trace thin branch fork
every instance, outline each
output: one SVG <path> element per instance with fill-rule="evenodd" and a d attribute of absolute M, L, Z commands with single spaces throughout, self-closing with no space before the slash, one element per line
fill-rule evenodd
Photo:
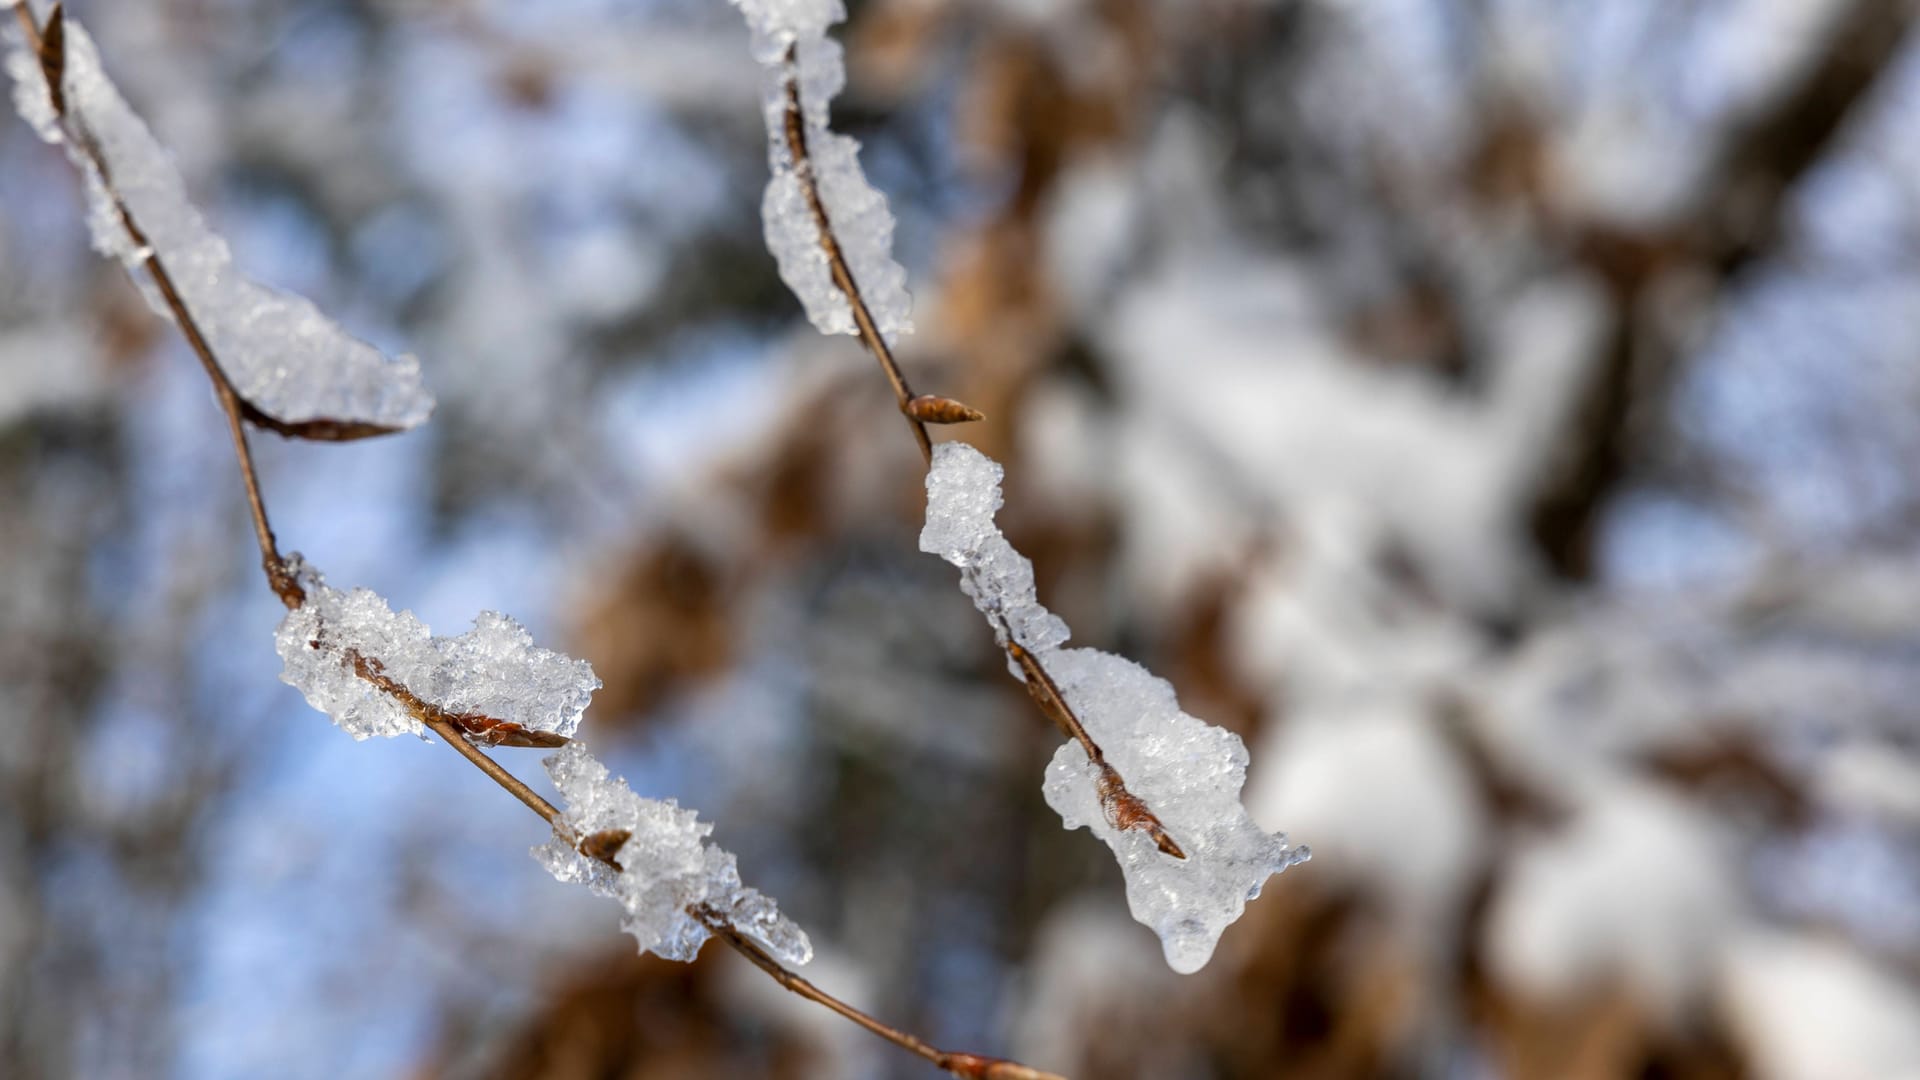
<path fill-rule="evenodd" d="M 113 183 L 108 165 L 96 142 L 67 111 L 62 82 L 64 67 L 64 12 L 59 2 L 52 6 L 45 31 L 36 22 L 25 0 L 14 3 L 15 16 L 40 60 L 58 118 L 95 167 L 122 224 L 142 255 L 143 265 L 209 377 L 229 427 L 268 584 L 289 610 L 302 605 L 306 594 L 279 553 L 245 428 L 248 421 L 288 434 L 301 434 L 250 405 L 231 384 L 166 268 Z M 558 808 L 473 743 L 552 747 L 568 740 L 479 714 L 451 714 L 427 702 L 386 674 L 380 662 L 350 649 L 343 656 L 359 676 L 399 702 L 461 756 L 548 823 L 553 830 L 583 854 L 619 869 L 615 856 L 630 834 L 616 829 L 577 838 Z M 688 911 L 715 935 L 789 991 L 825 1007 L 964 1080 L 1064 1080 L 1056 1075 L 1002 1059 L 939 1050 L 910 1034 L 886 1024 L 822 990 L 785 967 L 715 911 L 703 908 Z M 863 323 L 871 330 L 873 322 L 861 304 Z M 902 379 L 903 407 L 911 398 Z M 924 428 L 914 421 L 924 442 Z"/>
<path fill-rule="evenodd" d="M 984 418 L 980 412 L 954 399 L 914 394 L 887 341 L 877 328 L 837 237 L 819 189 L 809 150 L 797 68 L 797 46 L 789 46 L 784 56 L 785 76 L 783 123 L 785 141 L 796 178 L 816 224 L 820 246 L 827 259 L 831 277 L 848 302 L 860 340 L 881 365 L 929 469 L 932 463 L 932 445 L 925 423 L 960 423 Z M 1144 802 L 1132 793 L 1073 710 L 1039 659 L 1017 643 L 1009 630 L 1004 634 L 1007 654 L 1022 669 L 1030 696 L 1067 737 L 1079 742 L 1100 773 L 1096 786 L 1110 825 L 1118 830 L 1145 830 L 1164 854 L 1181 860 L 1187 856 Z"/>

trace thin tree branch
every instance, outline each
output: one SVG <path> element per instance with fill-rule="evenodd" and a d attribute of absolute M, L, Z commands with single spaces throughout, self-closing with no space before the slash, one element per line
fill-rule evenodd
<path fill-rule="evenodd" d="M 740 932 L 721 913 L 701 904 L 686 910 L 716 938 L 728 945 L 790 992 L 825 1007 L 874 1034 L 921 1057 L 962 1080 L 1064 1080 L 1057 1075 L 1003 1059 L 937 1049 L 914 1035 L 892 1026 L 826 992 L 782 964 L 757 943 Z M 631 834 L 624 830 L 612 830 L 583 837 L 574 834 L 561 811 L 470 742 L 444 716 L 420 715 L 421 721 L 490 778 L 547 821 L 555 833 L 578 852 L 620 871 L 617 852 Z"/>
<path fill-rule="evenodd" d="M 688 909 L 717 938 L 725 941 L 790 992 L 828 1008 L 872 1033 L 924 1058 L 954 1076 L 970 1080 L 1064 1080 L 1057 1075 L 1003 1059 L 939 1050 L 910 1034 L 880 1022 L 869 1015 L 820 990 L 809 981 L 782 966 L 758 944 L 747 938 L 721 916 L 708 908 Z"/>
<path fill-rule="evenodd" d="M 925 422 L 961 422 L 982 419 L 980 412 L 953 399 L 915 395 L 883 335 L 879 332 L 850 268 L 819 189 L 809 150 L 797 69 L 797 46 L 786 50 L 783 123 L 785 140 L 797 181 L 814 219 L 832 279 L 848 302 L 861 341 L 881 365 L 929 469 L 932 464 L 932 446 Z M 1014 640 L 1010 629 L 1003 635 L 1007 654 L 1022 670 L 1030 696 L 1063 733 L 1079 742 L 1100 773 L 1097 789 L 1110 825 L 1118 830 L 1145 830 L 1165 855 L 1184 860 L 1185 853 L 1143 801 L 1131 793 L 1119 772 L 1108 761 L 1037 656 Z"/>
<path fill-rule="evenodd" d="M 47 66 L 48 48 L 59 48 L 63 9 L 57 2 L 51 10 L 45 34 L 22 0 L 13 9 L 29 41 L 51 74 L 50 94 L 63 124 L 92 161 L 124 227 L 143 255 L 141 261 L 209 377 L 228 423 L 269 585 L 289 609 L 299 607 L 306 595 L 278 551 L 244 425 L 255 411 L 232 386 L 175 285 L 123 198 L 114 188 L 107 164 L 97 145 L 67 112 L 58 81 L 59 65 Z M 628 838 L 621 829 L 577 837 L 560 810 L 473 743 L 477 739 L 512 745 L 547 746 L 564 744 L 565 738 L 478 714 L 449 714 L 385 674 L 379 661 L 348 648 L 343 655 L 358 676 L 396 700 L 465 759 L 548 823 L 552 830 L 584 855 L 619 869 L 615 854 Z M 1064 1080 L 1057 1075 L 998 1058 L 939 1050 L 910 1034 L 889 1025 L 822 990 L 784 966 L 715 911 L 700 906 L 687 911 L 708 930 L 789 991 L 829 1009 L 865 1029 L 920 1056 L 962 1080 Z M 913 398 L 893 367 L 904 410 Z M 920 422 L 909 414 L 930 460 L 930 446 Z M 874 326 L 862 303 L 859 317 L 870 332 Z"/>
<path fill-rule="evenodd" d="M 15 0 L 12 6 L 16 20 L 21 26 L 27 42 L 34 50 L 37 56 L 45 56 L 44 43 L 41 30 L 28 7 L 26 0 Z M 54 18 L 58 16 L 59 7 L 56 3 Z"/>

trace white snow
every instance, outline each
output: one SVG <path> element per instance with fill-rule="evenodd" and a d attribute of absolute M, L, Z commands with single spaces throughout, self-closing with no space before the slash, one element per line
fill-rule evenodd
<path fill-rule="evenodd" d="M 387 358 L 371 346 L 350 336 L 306 299 L 260 285 L 238 273 L 226 242 L 211 230 L 187 197 L 184 182 L 172 159 L 121 96 L 103 70 L 93 40 L 73 19 L 65 20 L 65 121 L 55 115 L 38 61 L 19 39 L 12 43 L 5 63 L 15 83 L 14 104 L 45 141 L 62 145 L 86 180 L 90 228 L 96 250 L 127 265 L 156 313 L 172 318 L 168 304 L 142 271 L 149 256 L 158 255 L 237 392 L 265 413 L 289 424 L 321 419 L 403 430 L 425 421 L 434 406 L 414 357 Z M 97 164 L 77 139 L 90 140 L 148 244 L 138 244 L 124 227 Z"/>
<path fill-rule="evenodd" d="M 814 213 L 804 193 L 805 179 L 812 179 L 857 287 L 881 333 L 890 338 L 913 330 L 905 269 L 891 257 L 894 221 L 884 196 L 870 185 L 859 167 L 857 140 L 833 133 L 828 126 L 828 103 L 845 85 L 842 47 L 824 35 L 827 27 L 845 17 L 839 0 L 736 0 L 753 31 L 755 55 L 766 68 L 764 106 L 771 176 L 761 205 L 766 241 L 784 281 L 801 301 L 814 327 L 827 334 L 853 334 L 856 328 L 849 301 L 833 281 Z M 785 134 L 789 83 L 798 81 L 808 161 L 804 166 L 794 160 Z"/>
<path fill-rule="evenodd" d="M 1310 267 L 1288 260 L 1241 254 L 1174 257 L 1118 294 L 1113 311 L 1093 332 L 1113 366 L 1127 427 L 1120 439 L 1150 438 L 1195 462 L 1159 468 L 1202 481 L 1242 506 L 1251 497 L 1285 509 L 1289 524 L 1325 518 L 1354 524 L 1355 539 L 1375 548 L 1389 541 L 1404 549 L 1444 600 L 1476 608 L 1499 609 L 1530 581 L 1534 567 L 1522 512 L 1550 461 L 1539 451 L 1567 423 L 1589 372 L 1603 322 L 1604 300 L 1588 281 L 1544 279 L 1508 300 L 1495 319 L 1484 393 L 1452 394 L 1427 371 L 1381 369 L 1365 359 L 1325 313 L 1326 301 Z M 1221 515 L 1165 515 L 1156 543 L 1188 525 L 1186 547 L 1205 552 Z M 1136 514 L 1159 513 L 1156 487 Z M 1216 561 L 1238 555 L 1231 545 L 1217 545 Z M 1150 550 L 1129 565 L 1154 566 Z"/>
<path fill-rule="evenodd" d="M 1595 786 L 1565 830 L 1529 844 L 1507 868 L 1488 917 L 1486 945 L 1492 969 L 1504 982 L 1530 997 L 1565 1001 L 1595 987 L 1625 984 L 1668 1016 L 1699 999 L 1726 939 L 1744 923 L 1739 880 L 1727 844 L 1711 819 L 1687 802 L 1648 783 L 1620 782 Z"/>
<path fill-rule="evenodd" d="M 585 883 L 595 894 L 618 900 L 626 912 L 622 927 L 636 938 L 642 951 L 679 961 L 692 961 L 711 933 L 688 909 L 697 906 L 712 908 L 734 928 L 762 943 L 785 964 L 800 965 L 810 961 L 813 947 L 804 931 L 780 914 L 773 900 L 742 884 L 734 855 L 706 841 L 714 826 L 698 821 L 696 812 L 680 808 L 675 801 L 640 797 L 575 741 L 544 760 L 547 770 L 566 802 L 565 826 L 571 837 L 557 830 L 554 838 L 531 853 L 560 881 Z M 631 834 L 612 854 L 620 869 L 576 851 L 573 841 L 611 830 L 625 830 Z"/>
<path fill-rule="evenodd" d="M 1282 834 L 1268 834 L 1255 825 L 1239 800 L 1249 756 L 1238 736 L 1181 712 L 1170 684 L 1125 658 L 1091 649 L 1063 649 L 1069 628 L 1036 599 L 1031 563 L 1010 546 L 992 519 L 1001 502 L 1002 467 L 964 442 L 938 445 L 927 485 L 930 506 L 919 546 L 962 569 L 962 588 L 987 617 L 1001 643 L 1015 642 L 1039 659 L 1112 767 L 1185 851 L 1185 860 L 1164 854 L 1145 830 L 1115 828 L 1100 797 L 1100 772 L 1077 741 L 1061 746 L 1046 770 L 1044 795 L 1069 829 L 1086 826 L 1112 848 L 1126 879 L 1127 902 L 1135 918 L 1159 934 L 1168 964 L 1187 974 L 1205 965 L 1226 926 L 1235 921 L 1269 876 L 1307 858 L 1307 849 L 1289 847 Z"/>
<path fill-rule="evenodd" d="M 1296 831 L 1313 836 L 1320 851 L 1313 876 L 1322 883 L 1352 885 L 1363 895 L 1384 900 L 1392 928 L 1411 942 L 1437 941 L 1462 914 L 1494 835 L 1470 773 L 1431 719 L 1402 693 L 1356 696 L 1304 705 L 1260 739 L 1261 763 L 1245 798 L 1258 820 L 1287 822 Z"/>
<path fill-rule="evenodd" d="M 356 673 L 352 655 L 380 664 L 379 671 L 422 700 L 450 714 L 476 714 L 571 738 L 599 682 L 588 662 L 533 645 L 530 633 L 509 616 L 483 611 L 470 631 L 455 637 L 435 637 L 411 611 L 393 612 L 386 599 L 363 587 L 346 593 L 327 586 L 320 574 L 294 557 L 292 561 L 306 594 L 306 602 L 286 615 L 276 633 L 276 648 L 284 663 L 281 680 L 299 689 L 310 703 L 357 739 L 409 733 L 425 737 L 425 729 L 401 702 Z"/>
<path fill-rule="evenodd" d="M 1766 1080 L 1913 1080 L 1920 1077 L 1920 997 L 1911 984 L 1867 961 L 1842 940 L 1758 930 L 1733 944 L 1720 975 L 1720 989 L 1731 1024 L 1757 1060 L 1756 1074 Z"/>

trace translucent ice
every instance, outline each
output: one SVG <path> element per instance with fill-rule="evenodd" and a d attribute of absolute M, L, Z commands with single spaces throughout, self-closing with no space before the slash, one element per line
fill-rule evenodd
<path fill-rule="evenodd" d="M 411 733 L 425 737 L 425 730 L 403 703 L 355 671 L 356 656 L 421 700 L 451 714 L 476 714 L 571 738 L 593 693 L 601 684 L 588 663 L 533 645 L 530 633 L 508 616 L 486 611 L 476 618 L 472 629 L 456 637 L 435 637 L 411 611 L 393 612 L 385 599 L 365 588 L 344 592 L 328 587 L 319 574 L 295 560 L 296 574 L 307 595 L 304 603 L 286 615 L 276 633 L 276 648 L 283 661 L 282 681 L 299 689 L 310 703 L 357 739 Z"/>
<path fill-rule="evenodd" d="M 763 62 L 776 62 L 788 47 L 801 40 L 822 38 L 830 26 L 843 20 L 846 14 L 842 0 L 735 0 L 753 33 L 755 56 Z"/>
<path fill-rule="evenodd" d="M 1087 827 L 1108 844 L 1122 868 L 1132 915 L 1159 934 L 1169 966 L 1186 974 L 1197 970 L 1209 959 L 1224 928 L 1236 920 L 1269 876 L 1307 858 L 1307 848 L 1288 846 L 1283 835 L 1266 833 L 1251 820 L 1240 799 L 1248 757 L 1240 737 L 1182 712 L 1171 685 L 1129 660 L 1093 649 L 1061 649 L 1069 629 L 1036 599 L 1031 563 L 1007 542 L 992 519 L 1001 503 L 1002 466 L 962 442 L 938 445 L 927 482 L 928 512 L 919 547 L 961 568 L 963 589 L 987 618 L 1004 646 L 1010 638 L 1040 660 L 1106 759 L 1187 854 L 1183 861 L 1162 853 L 1145 830 L 1115 828 L 1100 798 L 1099 773 L 1077 740 L 1061 745 L 1045 772 L 1044 795 L 1068 828 Z"/>
<path fill-rule="evenodd" d="M 95 45 L 82 27 L 69 18 L 65 23 L 64 96 L 69 116 L 57 117 L 37 58 L 16 40 L 6 56 L 17 109 L 46 141 L 63 145 L 85 179 L 93 244 L 104 255 L 121 260 L 134 274 L 154 311 L 172 318 L 165 299 L 141 270 L 149 256 L 159 256 L 232 385 L 245 399 L 273 418 L 292 424 L 320 420 L 401 430 L 424 421 L 434 406 L 413 356 L 391 359 L 349 335 L 306 299 L 261 286 L 238 273 L 226 242 L 212 231 L 186 197 L 184 182 L 171 159 L 103 72 Z M 146 238 L 139 244 L 124 226 L 107 187 L 109 179 Z M 75 139 L 90 141 L 109 175 L 103 177 L 99 164 Z"/>
<path fill-rule="evenodd" d="M 913 330 L 905 270 L 891 256 L 894 221 L 884 196 L 868 183 L 858 164 L 859 142 L 829 130 L 828 103 L 843 87 L 845 79 L 841 46 L 825 36 L 827 27 L 845 17 L 840 0 L 735 0 L 752 28 L 756 56 L 767 69 L 764 110 L 769 139 L 770 179 L 762 203 L 765 238 L 783 279 L 801 301 L 812 323 L 823 333 L 855 333 L 856 328 L 849 301 L 834 282 L 805 184 L 810 178 L 825 209 L 835 237 L 859 291 L 881 333 L 889 337 Z M 808 162 L 796 163 L 787 139 L 788 84 L 798 85 Z"/>
<path fill-rule="evenodd" d="M 618 900 L 626 911 L 622 927 L 637 939 L 640 949 L 677 961 L 692 961 L 711 933 L 687 909 L 698 906 L 712 909 L 737 930 L 759 941 L 786 964 L 801 965 L 811 960 L 812 948 L 805 932 L 780 914 L 773 900 L 742 884 L 734 855 L 706 841 L 713 828 L 672 801 L 640 797 L 575 741 L 544 761 L 566 804 L 565 825 L 577 839 L 621 831 L 630 834 L 610 854 L 620 869 L 583 854 L 559 834 L 532 853 L 559 881 L 585 883 L 597 894 Z"/>

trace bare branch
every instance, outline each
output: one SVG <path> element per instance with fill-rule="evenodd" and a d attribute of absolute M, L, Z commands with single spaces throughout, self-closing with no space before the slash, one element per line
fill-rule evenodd
<path fill-rule="evenodd" d="M 1057 1075 L 1003 1059 L 939 1050 L 910 1034 L 890 1026 L 820 990 L 812 983 L 781 965 L 759 945 L 746 937 L 710 909 L 700 908 L 689 911 L 717 937 L 725 941 L 790 992 L 828 1008 L 872 1033 L 924 1058 L 938 1067 L 963 1080 L 1064 1080 Z"/>

